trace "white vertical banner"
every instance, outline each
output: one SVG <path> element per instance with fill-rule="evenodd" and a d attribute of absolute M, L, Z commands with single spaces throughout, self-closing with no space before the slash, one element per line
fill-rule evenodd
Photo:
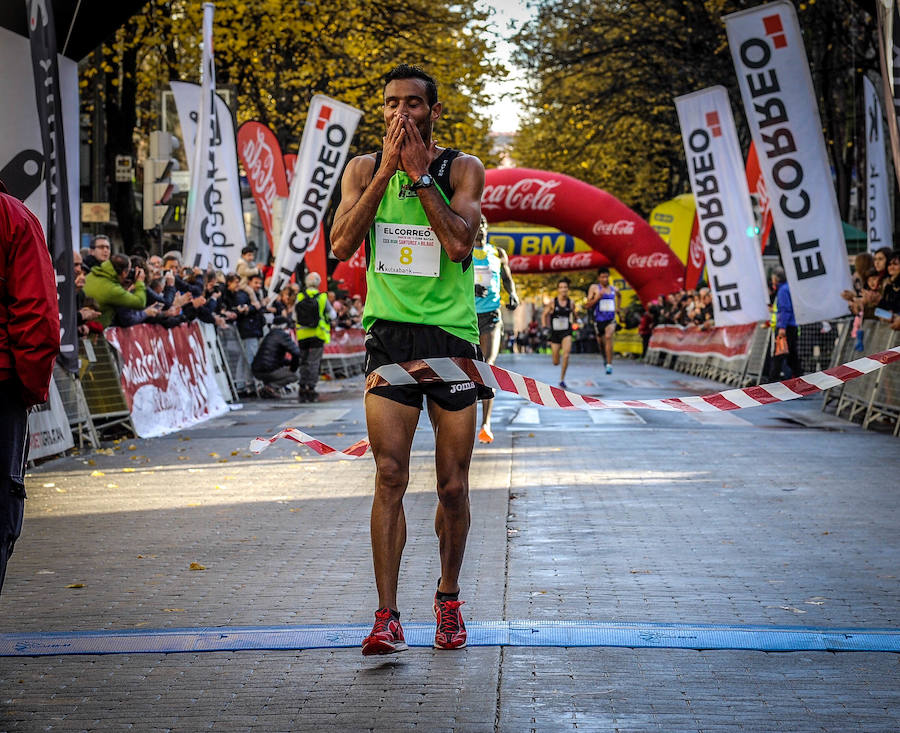
<path fill-rule="evenodd" d="M 296 267 L 316 246 L 325 246 L 324 237 L 319 237 L 319 230 L 332 195 L 344 167 L 352 138 L 362 114 L 360 110 L 317 93 L 312 98 L 295 166 L 270 288 L 270 292 L 278 292 L 290 278 Z"/>
<path fill-rule="evenodd" d="M 886 150 L 883 119 L 881 105 L 874 85 L 868 77 L 864 77 L 864 92 L 866 143 L 866 211 L 868 250 L 873 251 L 882 247 L 892 247 L 892 223 L 893 219 L 890 208 Z"/>
<path fill-rule="evenodd" d="M 771 210 L 797 322 L 804 324 L 846 315 L 847 306 L 840 294 L 851 286 L 847 255 L 838 206 L 807 59 L 795 10 L 790 2 L 780 0 L 723 17 L 749 126 L 756 148 L 763 177 L 771 199 Z"/>
<path fill-rule="evenodd" d="M 735 125 L 727 92 L 724 87 L 717 86 L 675 98 L 692 189 L 713 297 L 714 317 L 717 326 L 739 325 L 766 320 L 768 316 L 768 300 L 761 254 L 749 190 Z"/>
<path fill-rule="evenodd" d="M 185 125 L 184 116 L 191 118 L 190 109 L 186 110 L 185 85 L 173 82 L 172 87 L 176 98 L 187 154 L 193 146 L 190 189 L 188 197 L 184 247 L 184 264 L 188 266 L 213 267 L 227 272 L 234 270 L 246 241 L 240 195 L 233 121 L 226 105 L 223 115 L 216 92 L 213 41 L 213 3 L 204 3 L 202 38 L 203 42 L 202 68 L 195 141 L 189 142 L 191 125 Z"/>
<path fill-rule="evenodd" d="M 51 377 L 47 402 L 33 407 L 28 416 L 29 438 L 29 459 L 31 460 L 61 453 L 74 446 L 73 434 L 70 428 L 67 415 L 54 377 Z"/>

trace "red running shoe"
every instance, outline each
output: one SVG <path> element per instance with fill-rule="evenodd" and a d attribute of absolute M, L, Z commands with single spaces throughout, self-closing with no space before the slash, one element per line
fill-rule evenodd
<path fill-rule="evenodd" d="M 403 631 L 399 620 L 393 617 L 389 608 L 381 608 L 374 613 L 376 618 L 371 634 L 362 641 L 362 652 L 364 656 L 389 654 L 407 650 L 408 646 L 405 641 Z"/>
<path fill-rule="evenodd" d="M 464 601 L 442 601 L 435 596 L 433 609 L 437 624 L 434 647 L 441 649 L 459 649 L 466 647 L 467 633 L 459 609 Z"/>

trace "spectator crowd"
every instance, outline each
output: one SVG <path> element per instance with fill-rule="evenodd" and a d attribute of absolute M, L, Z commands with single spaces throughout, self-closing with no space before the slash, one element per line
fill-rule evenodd
<path fill-rule="evenodd" d="M 283 343 L 285 334 L 294 333 L 289 341 L 300 344 L 299 353 L 282 355 L 285 365 L 301 372 L 296 379 L 288 379 L 279 368 L 271 384 L 263 379 L 263 397 L 278 397 L 287 385 L 299 380 L 310 365 L 302 359 L 304 341 L 317 341 L 321 344 L 306 344 L 314 350 L 328 342 L 331 328 L 361 328 L 363 305 L 362 297 L 330 291 L 322 293 L 318 322 L 315 318 L 308 324 L 298 323 L 298 304 L 303 299 L 300 285 L 292 279 L 278 293 L 270 293 L 267 288 L 273 273 L 273 263 L 257 265 L 255 244 L 245 247 L 234 271 L 229 272 L 185 266 L 178 251 L 147 257 L 112 253 L 110 239 L 98 235 L 89 247 L 75 253 L 74 260 L 78 330 L 82 337 L 110 326 L 129 327 L 140 323 L 156 324 L 168 328 L 196 320 L 213 325 L 221 331 L 230 331 L 238 337 L 248 365 L 256 376 L 259 372 L 253 362 L 268 331 L 278 331 L 277 341 Z M 303 284 L 318 304 L 320 275 L 310 272 Z M 300 383 L 301 397 L 314 398 L 314 385 Z M 248 378 L 243 388 L 250 390 L 252 383 Z M 266 356 L 271 367 L 272 353 L 270 349 Z"/>

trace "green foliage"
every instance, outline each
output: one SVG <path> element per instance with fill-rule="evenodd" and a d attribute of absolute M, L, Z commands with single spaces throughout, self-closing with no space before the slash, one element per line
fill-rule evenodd
<path fill-rule="evenodd" d="M 660 201 L 689 191 L 674 97 L 717 84 L 728 88 L 745 151 L 749 143 L 722 15 L 759 4 L 754 0 L 540 0 L 535 20 L 519 31 L 516 61 L 530 71 L 526 118 L 512 152 L 519 165 L 561 171 L 609 191 L 645 216 Z M 860 72 L 873 63 L 874 20 L 850 0 L 809 1 L 797 4 L 829 146 L 839 177 L 851 178 L 845 154 L 858 130 L 855 121 Z"/>

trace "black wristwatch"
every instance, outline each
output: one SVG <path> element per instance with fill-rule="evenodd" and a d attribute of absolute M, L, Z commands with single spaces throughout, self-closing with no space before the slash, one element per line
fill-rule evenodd
<path fill-rule="evenodd" d="M 434 179 L 430 174 L 426 173 L 413 183 L 410 190 L 416 190 L 430 187 L 434 185 Z"/>

